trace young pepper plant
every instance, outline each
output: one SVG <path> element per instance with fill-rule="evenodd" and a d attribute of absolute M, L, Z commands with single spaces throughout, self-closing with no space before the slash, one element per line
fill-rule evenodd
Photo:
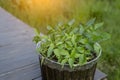
<path fill-rule="evenodd" d="M 101 49 L 101 45 L 100 47 L 99 43 L 110 38 L 110 35 L 108 33 L 99 31 L 99 28 L 103 26 L 103 23 L 96 23 L 95 25 L 95 19 L 92 19 L 85 24 L 80 24 L 76 26 L 75 24 L 75 20 L 70 21 L 68 24 L 59 24 L 53 28 L 53 27 L 48 26 L 47 28 L 48 30 L 48 34 L 46 35 L 40 36 L 38 31 L 36 29 L 35 31 L 36 35 L 33 39 L 33 40 L 36 44 L 40 42 L 41 42 L 40 46 L 37 49 L 40 54 L 45 58 L 47 58 L 60 63 L 64 67 L 65 64 L 69 64 L 70 68 L 74 68 L 74 65 L 79 64 L 80 66 L 83 65 L 89 61 L 95 58 L 96 57 L 93 53 L 97 54 L 95 55 L 99 54 L 99 53 Z"/>

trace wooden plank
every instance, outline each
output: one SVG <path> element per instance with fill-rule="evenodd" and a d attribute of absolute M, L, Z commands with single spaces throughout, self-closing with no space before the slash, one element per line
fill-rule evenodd
<path fill-rule="evenodd" d="M 32 80 L 32 79 L 37 77 L 40 76 L 40 70 L 39 66 L 38 55 L 36 54 L 35 47 L 32 41 L 33 34 L 33 30 L 27 25 L 14 17 L 5 11 L 1 8 L 0 9 L 0 80 Z"/>
<path fill-rule="evenodd" d="M 29 41 L 29 38 L 25 37 L 26 40 L 22 39 L 20 37 L 16 39 L 17 38 L 9 39 L 9 40 L 5 39 L 4 40 L 0 40 L 1 42 L 0 42 L 0 48 L 7 47 L 7 46 L 15 46 L 16 45 L 17 48 L 17 45 L 19 45 L 21 43 L 21 44 L 24 44 L 26 42 L 26 44 L 31 42 L 32 43 L 32 41 Z M 34 45 L 34 44 L 30 44 L 30 45 Z M 21 40 L 21 41 L 18 41 L 18 40 Z M 26 40 L 28 40 L 27 42 Z M 24 38 L 24 37 L 23 38 Z M 35 48 L 35 47 L 34 48 Z"/>
<path fill-rule="evenodd" d="M 94 80 L 102 80 L 107 79 L 107 75 L 99 70 L 97 68 L 96 70 Z"/>
<path fill-rule="evenodd" d="M 24 31 L 18 31 L 10 30 L 12 31 L 8 30 L 3 30 L 1 31 L 0 32 L 0 36 L 1 40 L 3 36 L 3 39 L 5 37 L 9 37 L 7 38 L 13 37 L 17 37 L 19 35 L 28 37 L 26 36 L 32 36 L 30 35 L 29 34 L 27 31 L 23 30 Z M 19 30 L 19 29 L 18 28 L 18 30 Z M 9 35 L 8 36 L 8 34 L 9 34 Z"/>
<path fill-rule="evenodd" d="M 33 56 L 33 57 L 37 57 L 36 53 L 33 51 L 30 50 L 30 48 L 27 48 L 27 50 L 23 48 L 20 49 L 18 50 L 12 50 L 12 51 L 10 51 L 9 53 L 4 53 L 2 55 L 0 55 L 0 61 L 2 62 L 3 61 L 11 60 L 15 58 L 17 58 L 18 55 L 19 57 L 23 58 L 24 56 Z M 9 56 L 6 56 L 6 55 L 9 55 Z M 23 57 L 21 57 L 22 55 Z M 20 54 L 17 54 L 20 53 Z M 5 54 L 5 55 L 4 55 Z"/>
<path fill-rule="evenodd" d="M 13 44 L 4 45 L 0 47 L 0 53 L 1 57 L 0 55 L 0 61 L 8 58 L 12 56 L 14 57 L 15 56 L 19 56 L 19 57 L 25 55 L 23 56 L 27 55 L 25 56 L 31 56 L 29 55 L 34 56 L 38 56 L 36 54 L 35 47 L 32 42 L 31 40 L 31 43 L 28 39 L 28 41 L 24 41 L 24 39 L 22 42 L 20 41 L 13 43 L 15 44 L 11 43 Z M 31 52 L 32 51 L 34 52 Z M 20 53 L 20 54 L 19 55 L 19 53 Z M 9 56 L 8 57 L 8 55 L 9 55 Z M 16 57 L 16 58 L 17 58 L 17 57 Z"/>
<path fill-rule="evenodd" d="M 24 67 L 24 66 L 33 64 L 34 63 L 38 63 L 38 61 L 36 57 L 31 55 L 29 56 L 25 56 L 27 55 L 23 56 L 21 57 L 22 56 L 18 57 L 20 56 L 17 56 L 11 59 L 1 61 L 0 64 L 0 74 L 14 70 L 18 68 Z"/>
<path fill-rule="evenodd" d="M 42 80 L 42 77 L 37 77 L 39 78 L 32 79 L 35 80 Z"/>
<path fill-rule="evenodd" d="M 1 53 L 2 51 L 5 51 L 6 52 L 4 49 L 6 49 L 10 51 L 11 50 L 12 51 L 14 49 L 14 50 L 18 48 L 18 49 L 27 47 L 26 48 L 30 48 L 31 47 L 31 49 L 35 51 L 35 45 L 27 41 L 24 40 L 21 40 L 25 42 L 19 42 L 17 41 L 13 43 L 13 42 L 5 44 L 2 45 L 0 44 L 1 45 L 0 48 Z M 24 47 L 24 46 L 26 46 Z M 11 50 L 12 49 L 12 50 Z"/>
<path fill-rule="evenodd" d="M 1 33 L 0 31 L 0 45 L 3 44 L 11 43 L 12 41 L 12 43 L 16 42 L 20 42 L 22 40 L 26 40 L 27 42 L 28 38 L 30 42 L 31 41 L 32 43 L 33 34 L 28 33 L 26 30 L 25 31 L 23 27 L 23 31 L 14 31 Z M 0 23 L 1 25 L 1 21 Z"/>
<path fill-rule="evenodd" d="M 0 75 L 0 80 L 31 80 L 36 77 L 40 76 L 40 71 L 39 64 L 31 64 L 31 65 L 23 67 L 24 68 L 17 69 L 7 73 Z"/>
<path fill-rule="evenodd" d="M 24 23 L 20 20 L 14 17 L 12 16 L 14 15 L 12 15 L 6 11 L 4 10 L 0 7 L 0 22 L 2 22 L 2 24 L 0 24 L 0 26 L 2 26 L 7 28 L 11 27 L 16 28 L 23 28 L 23 27 L 27 30 L 31 30 L 28 25 Z M 8 24 L 10 25 L 5 25 Z"/>

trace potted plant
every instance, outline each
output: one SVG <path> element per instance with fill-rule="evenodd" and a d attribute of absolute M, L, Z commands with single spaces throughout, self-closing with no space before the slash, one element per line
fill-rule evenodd
<path fill-rule="evenodd" d="M 99 28 L 104 24 L 102 23 L 96 23 L 95 25 L 95 19 L 92 19 L 85 24 L 79 24 L 73 23 L 76 21 L 74 20 L 73 20 L 66 24 L 59 24 L 55 27 L 54 28 L 49 26 L 47 27 L 48 31 L 48 34 L 46 35 L 40 35 L 38 31 L 36 30 L 35 29 L 36 35 L 33 40 L 37 45 L 37 50 L 39 54 L 40 66 L 43 79 L 44 80 L 93 80 L 94 78 L 95 71 L 96 69 L 97 61 L 101 55 L 101 50 L 102 52 L 101 46 L 98 44 L 102 41 L 106 40 L 110 37 L 108 33 L 99 31 Z"/>

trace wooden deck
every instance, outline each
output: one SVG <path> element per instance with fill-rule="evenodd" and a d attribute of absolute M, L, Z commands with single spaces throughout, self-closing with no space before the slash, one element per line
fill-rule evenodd
<path fill-rule="evenodd" d="M 26 24 L 22 22 L 1 8 L 0 9 L 0 80 L 41 80 L 41 75 L 39 66 L 38 55 L 36 54 L 35 47 L 34 43 L 32 42 L 32 38 L 34 34 L 32 28 L 31 28 Z M 106 75 L 98 70 L 96 72 L 95 80 L 100 80 L 106 77 Z"/>

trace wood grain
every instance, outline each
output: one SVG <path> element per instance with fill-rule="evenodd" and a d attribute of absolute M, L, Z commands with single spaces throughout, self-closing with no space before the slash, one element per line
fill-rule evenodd
<path fill-rule="evenodd" d="M 33 34 L 34 36 L 33 30 L 31 27 L 26 24 L 22 22 L 1 8 L 0 9 L 0 80 L 31 80 L 37 78 L 41 76 L 39 65 L 38 55 L 36 54 L 35 47 L 34 43 L 32 42 Z"/>

